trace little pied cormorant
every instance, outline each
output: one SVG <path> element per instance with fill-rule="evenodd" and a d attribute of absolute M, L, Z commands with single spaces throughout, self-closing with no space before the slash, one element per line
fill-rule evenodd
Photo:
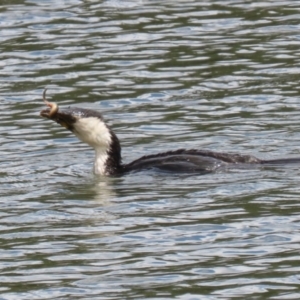
<path fill-rule="evenodd" d="M 122 164 L 121 159 L 121 149 L 119 141 L 117 137 L 110 127 L 106 124 L 101 114 L 96 111 L 75 107 L 71 107 L 61 110 L 56 103 L 46 101 L 46 88 L 43 94 L 43 99 L 48 108 L 40 112 L 41 116 L 54 121 L 72 132 L 82 141 L 95 149 L 94 173 L 101 175 L 117 175 L 126 173 L 132 171 L 138 171 L 148 169 L 155 169 L 172 172 L 180 172 L 204 174 L 228 168 L 231 168 L 238 164 L 273 165 L 289 163 L 300 163 L 300 158 L 294 158 L 267 160 L 262 160 L 250 155 L 244 155 L 232 153 L 226 153 L 204 150 L 191 149 L 191 150 L 182 149 L 144 156 L 127 164 Z"/>

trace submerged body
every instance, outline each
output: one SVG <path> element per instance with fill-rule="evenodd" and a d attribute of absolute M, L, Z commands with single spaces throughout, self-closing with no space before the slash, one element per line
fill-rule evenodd
<path fill-rule="evenodd" d="M 40 111 L 41 116 L 52 120 L 71 131 L 82 141 L 94 148 L 95 152 L 94 170 L 95 174 L 106 175 L 118 175 L 133 171 L 138 171 L 148 169 L 158 169 L 164 171 L 175 172 L 198 173 L 203 174 L 234 167 L 241 164 L 245 165 L 249 164 L 253 165 L 272 165 L 290 163 L 300 163 L 300 158 L 295 158 L 268 160 L 262 160 L 250 155 L 243 155 L 232 153 L 226 153 L 193 149 L 189 150 L 183 149 L 144 156 L 128 164 L 122 164 L 121 157 L 121 149 L 119 141 L 116 135 L 105 122 L 102 116 L 99 112 L 87 109 L 72 107 L 61 110 L 56 103 L 48 102 L 45 97 L 46 89 L 43 95 L 44 102 L 50 108 Z"/>

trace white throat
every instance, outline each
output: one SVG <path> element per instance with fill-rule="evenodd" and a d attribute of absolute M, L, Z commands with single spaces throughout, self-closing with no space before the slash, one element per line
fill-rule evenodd
<path fill-rule="evenodd" d="M 106 172 L 106 167 L 108 159 L 108 152 L 110 148 L 112 141 L 111 133 L 110 132 L 104 121 L 99 118 L 95 117 L 88 117 L 86 118 L 79 118 L 74 124 L 74 134 L 82 141 L 86 143 L 95 149 L 95 155 L 94 170 L 95 174 L 103 175 L 107 175 Z"/>

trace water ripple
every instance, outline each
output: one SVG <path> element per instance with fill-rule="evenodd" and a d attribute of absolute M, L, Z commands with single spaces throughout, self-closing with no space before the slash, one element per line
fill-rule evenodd
<path fill-rule="evenodd" d="M 261 158 L 299 156 L 298 146 L 299 126 L 298 114 L 299 50 L 299 13 L 296 1 L 193 1 L 70 0 L 64 1 L 11 0 L 2 2 L 0 12 L 0 104 L 1 116 L 0 139 L 0 236 L 1 240 L 0 285 L 1 299 L 53 299 L 57 298 L 112 299 L 203 299 L 242 298 L 299 299 L 299 259 L 299 166 L 243 169 L 204 176 L 169 175 L 152 172 L 143 172 L 119 178 L 100 178 L 92 174 L 93 151 L 59 126 L 39 117 L 39 111 L 43 108 L 42 95 L 44 88 L 48 87 L 48 98 L 62 106 L 76 105 L 101 111 L 117 133 L 123 146 L 123 160 L 127 162 L 146 154 L 179 148 L 196 148 L 252 154 Z"/>

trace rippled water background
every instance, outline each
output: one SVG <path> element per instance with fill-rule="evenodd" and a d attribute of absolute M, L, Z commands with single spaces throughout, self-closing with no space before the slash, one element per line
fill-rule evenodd
<path fill-rule="evenodd" d="M 299 166 L 234 171 L 203 176 L 170 175 L 148 172 L 132 174 L 119 178 L 99 178 L 92 174 L 93 152 L 63 128 L 39 117 L 39 111 L 43 108 L 42 91 L 48 86 L 48 98 L 62 105 L 74 105 L 101 110 L 120 138 L 123 146 L 123 160 L 128 162 L 142 155 L 183 147 L 228 151 L 251 154 L 263 158 L 299 156 L 300 5 L 298 1 L 233 1 L 79 0 L 1 0 L 0 5 L 0 155 L 0 299 L 270 299 L 300 299 L 299 253 L 300 227 Z"/>

